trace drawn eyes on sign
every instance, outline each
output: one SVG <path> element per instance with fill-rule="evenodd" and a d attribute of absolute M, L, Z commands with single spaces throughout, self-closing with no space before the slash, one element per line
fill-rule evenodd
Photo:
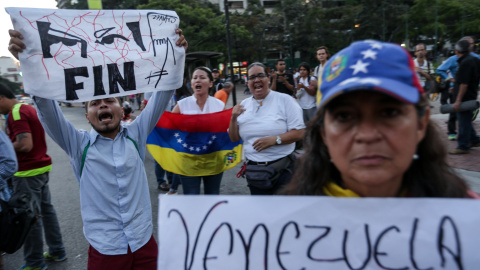
<path fill-rule="evenodd" d="M 94 34 L 95 38 L 101 38 L 105 35 L 109 33 L 111 30 L 115 28 L 116 27 L 109 27 L 111 28 L 106 28 L 99 30 L 95 31 Z"/>
<path fill-rule="evenodd" d="M 111 30 L 115 28 L 116 27 L 111 27 L 109 28 L 102 29 L 94 32 L 94 36 L 97 38 L 102 38 L 100 41 L 96 40 L 95 43 L 102 44 L 102 45 L 107 44 L 111 44 L 113 43 L 115 38 L 123 39 L 124 40 L 128 42 L 130 40 L 119 34 L 113 34 L 106 36 L 105 35 L 109 33 Z"/>
<path fill-rule="evenodd" d="M 111 44 L 113 43 L 115 38 L 123 39 L 124 40 L 128 42 L 129 40 L 126 38 L 120 35 L 116 34 L 111 34 L 113 35 L 110 35 L 103 37 L 100 41 L 96 40 L 95 43 L 102 44 L 102 45 L 107 44 Z"/>
<path fill-rule="evenodd" d="M 50 27 L 51 23 L 49 22 L 45 22 L 37 21 L 37 26 L 41 41 L 42 51 L 44 58 L 51 58 L 53 57 L 50 52 L 50 46 L 57 43 L 61 42 L 63 44 L 67 46 L 73 46 L 80 42 L 81 45 L 81 57 L 86 58 L 87 56 L 87 42 L 83 39 L 77 36 L 61 31 L 54 29 Z M 56 34 L 59 32 L 60 36 Z M 66 36 L 71 38 L 64 37 Z"/>

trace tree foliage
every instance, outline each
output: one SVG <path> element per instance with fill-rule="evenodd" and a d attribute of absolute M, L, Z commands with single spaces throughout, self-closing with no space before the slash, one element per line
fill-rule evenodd
<path fill-rule="evenodd" d="M 316 62 L 314 50 L 319 46 L 325 45 L 334 53 L 349 45 L 354 40 L 373 39 L 399 43 L 407 42 L 407 47 L 411 48 L 416 44 L 422 42 L 432 46 L 436 39 L 439 50 L 448 40 L 453 43 L 464 35 L 478 35 L 480 31 L 480 0 L 346 0 L 342 1 L 332 0 L 280 0 L 278 7 L 271 14 L 267 13 L 259 0 L 248 0 L 245 12 L 241 13 L 231 9 L 230 17 L 232 44 L 232 56 L 235 61 L 263 61 L 267 58 L 271 58 L 271 52 L 281 52 L 284 58 L 290 58 L 294 52 L 300 52 L 300 61 Z M 225 16 L 218 6 L 205 0 L 103 0 L 104 9 L 120 8 L 161 9 L 175 10 L 181 19 L 180 25 L 189 42 L 189 51 L 215 51 L 227 53 Z M 71 8 L 87 8 L 86 0 L 80 0 Z M 435 25 L 438 29 L 435 37 Z"/>

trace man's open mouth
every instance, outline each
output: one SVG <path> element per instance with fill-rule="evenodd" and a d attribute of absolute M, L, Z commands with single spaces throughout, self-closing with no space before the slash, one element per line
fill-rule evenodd
<path fill-rule="evenodd" d="M 108 123 L 113 119 L 113 115 L 112 114 L 108 112 L 103 112 L 105 113 L 101 113 L 98 118 L 101 123 Z"/>

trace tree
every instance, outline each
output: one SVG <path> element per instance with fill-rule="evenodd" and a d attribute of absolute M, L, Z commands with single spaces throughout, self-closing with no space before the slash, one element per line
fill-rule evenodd
<path fill-rule="evenodd" d="M 143 4 L 147 4 L 149 0 L 102 0 L 102 5 L 103 9 L 136 9 L 137 6 Z M 87 0 L 78 0 L 74 2 L 67 0 L 64 7 L 66 9 L 88 9 L 88 4 Z M 56 0 L 57 2 L 58 4 L 58 0 Z"/>
<path fill-rule="evenodd" d="M 480 31 L 480 0 L 464 0 L 460 1 L 438 0 L 416 0 L 414 5 L 411 7 L 409 15 L 409 36 L 411 36 L 413 44 L 424 42 L 428 45 L 434 43 L 435 37 L 435 4 L 438 3 L 437 43 L 439 49 L 448 41 L 454 44 L 458 40 L 465 35 L 477 35 Z"/>

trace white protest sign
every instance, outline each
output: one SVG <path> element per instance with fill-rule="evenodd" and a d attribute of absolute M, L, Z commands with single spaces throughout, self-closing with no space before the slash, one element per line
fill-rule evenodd
<path fill-rule="evenodd" d="M 359 198 L 341 198 L 302 196 L 168 196 L 160 195 L 158 222 L 159 256 L 158 269 L 327 269 L 423 269 L 480 269 L 480 201 L 471 199 Z"/>
<path fill-rule="evenodd" d="M 184 49 L 175 45 L 179 37 L 174 30 L 179 27 L 179 18 L 174 11 L 158 10 L 81 10 L 14 8 L 5 8 L 11 17 L 15 29 L 22 33 L 27 48 L 19 56 L 24 79 L 25 92 L 33 95 L 63 101 L 85 101 L 113 96 L 122 96 L 149 91 L 170 90 L 180 88 L 183 82 L 185 55 Z"/>

